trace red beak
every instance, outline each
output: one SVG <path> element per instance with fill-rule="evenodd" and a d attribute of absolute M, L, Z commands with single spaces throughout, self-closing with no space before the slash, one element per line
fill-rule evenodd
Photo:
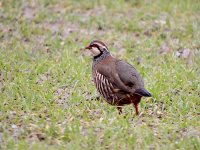
<path fill-rule="evenodd" d="M 90 45 L 88 46 L 86 46 L 85 49 L 89 49 L 90 50 L 91 49 Z"/>

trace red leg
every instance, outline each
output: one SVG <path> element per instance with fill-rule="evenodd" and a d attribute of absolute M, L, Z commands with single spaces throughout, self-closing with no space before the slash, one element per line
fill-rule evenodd
<path fill-rule="evenodd" d="M 121 106 L 117 106 L 117 108 L 119 112 L 119 114 L 122 114 L 122 107 Z"/>
<path fill-rule="evenodd" d="M 139 113 L 138 107 L 138 103 L 135 103 L 134 106 L 136 111 L 136 115 L 140 114 Z"/>

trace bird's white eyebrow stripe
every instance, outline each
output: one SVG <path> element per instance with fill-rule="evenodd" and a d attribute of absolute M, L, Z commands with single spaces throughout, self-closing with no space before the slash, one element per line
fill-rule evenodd
<path fill-rule="evenodd" d="M 100 43 L 93 43 L 97 45 L 98 45 L 98 46 L 103 48 L 107 50 L 107 47 L 103 45 Z"/>

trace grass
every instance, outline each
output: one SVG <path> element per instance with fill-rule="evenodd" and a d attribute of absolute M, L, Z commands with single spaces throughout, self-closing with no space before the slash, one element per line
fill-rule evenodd
<path fill-rule="evenodd" d="M 110 1 L 104 0 L 98 1 L 82 0 L 70 1 L 44 0 L 29 1 L 21 0 L 0 0 L 0 7 L 0 115 L 0 149 L 80 149 L 84 148 L 93 149 L 200 149 L 200 123 L 199 119 L 200 105 L 200 68 L 200 10 L 200 4 L 198 0 L 191 0 L 153 1 L 149 0 L 141 1 L 126 1 L 122 0 Z M 140 104 L 141 116 L 135 116 L 133 106 L 124 106 L 123 115 L 118 115 L 116 108 L 102 101 L 90 99 L 98 95 L 91 81 L 91 57 L 81 51 L 92 39 L 99 39 L 106 42 L 112 54 L 117 57 L 125 60 L 134 65 L 144 78 L 146 88 L 152 93 L 153 98 L 144 98 Z"/>

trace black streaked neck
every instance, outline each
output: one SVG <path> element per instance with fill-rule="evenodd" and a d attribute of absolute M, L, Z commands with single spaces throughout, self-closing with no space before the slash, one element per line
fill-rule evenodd
<path fill-rule="evenodd" d="M 110 55 L 109 51 L 102 51 L 104 52 L 100 51 L 102 52 L 98 55 L 93 57 L 94 62 L 95 61 L 97 61 L 101 60 Z"/>

